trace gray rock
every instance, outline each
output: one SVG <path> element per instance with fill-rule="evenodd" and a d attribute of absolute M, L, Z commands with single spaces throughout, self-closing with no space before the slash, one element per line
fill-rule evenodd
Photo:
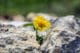
<path fill-rule="evenodd" d="M 80 19 L 79 19 L 76 21 L 76 18 L 74 16 L 66 16 L 66 17 L 57 18 L 57 20 L 55 20 L 55 22 L 53 22 L 53 28 L 51 29 L 52 30 L 51 33 L 49 34 L 50 39 L 48 39 L 49 41 L 44 41 L 45 42 L 45 44 L 43 45 L 44 47 L 41 48 L 43 52 L 47 53 L 48 52 L 48 53 L 58 53 L 59 49 L 61 53 L 61 47 L 62 47 L 62 45 L 71 43 L 73 41 L 76 39 L 76 37 L 80 37 L 79 31 L 80 31 Z M 58 49 L 55 48 L 58 47 Z M 65 53 L 64 51 L 63 53 Z M 53 20 L 54 21 L 54 20 Z M 47 43 L 46 43 L 47 42 Z M 46 48 L 46 49 L 45 49 Z M 78 50 L 79 51 L 79 50 Z M 79 52 L 78 53 L 79 53 Z"/>
<path fill-rule="evenodd" d="M 35 31 L 31 28 L 30 29 L 32 30 L 28 30 L 28 28 L 24 27 L 20 26 L 22 27 L 17 27 L 10 25 L 0 25 L 0 53 L 59 53 L 64 49 L 61 49 L 64 44 L 67 45 L 69 44 L 77 38 L 75 37 L 80 37 L 80 20 L 78 17 L 77 19 L 73 16 L 64 16 L 66 17 L 62 17 L 55 19 L 51 19 L 52 24 L 53 28 L 52 26 L 51 31 L 49 34 L 50 35 L 44 36 L 44 38 L 47 37 L 44 41 L 42 45 L 39 45 L 37 41 L 36 40 L 36 35 Z M 80 47 L 75 50 L 77 53 L 80 53 Z M 62 53 L 69 52 L 69 50 L 70 49 L 66 48 L 67 49 L 69 49 L 67 50 Z M 45 32 L 48 34 L 49 31 Z"/>
<path fill-rule="evenodd" d="M 25 53 L 25 51 L 20 48 L 12 48 L 14 49 L 10 48 L 9 51 L 9 53 Z"/>
<path fill-rule="evenodd" d="M 37 41 L 36 40 L 35 31 L 31 31 L 25 30 L 27 28 L 23 27 L 15 27 L 11 25 L 2 25 L 0 29 L 1 29 L 0 32 L 0 50 L 3 50 L 1 51 L 3 52 L 0 51 L 0 53 L 33 53 L 37 53 L 38 52 L 37 48 L 38 50 L 39 45 Z M 2 48 L 2 49 L 1 49 L 1 48 Z"/>

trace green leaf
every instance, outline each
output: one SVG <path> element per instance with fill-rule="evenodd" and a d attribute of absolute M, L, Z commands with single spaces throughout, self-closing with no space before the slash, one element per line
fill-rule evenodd
<path fill-rule="evenodd" d="M 40 45 L 43 43 L 43 36 L 41 36 L 37 35 L 36 38 L 38 39 L 36 39 Z"/>
<path fill-rule="evenodd" d="M 29 24 L 24 24 L 23 27 L 32 26 L 34 25 L 31 23 L 27 23 Z"/>

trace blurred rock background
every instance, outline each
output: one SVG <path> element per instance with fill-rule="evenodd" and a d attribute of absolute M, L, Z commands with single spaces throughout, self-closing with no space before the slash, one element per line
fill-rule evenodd
<path fill-rule="evenodd" d="M 13 20 L 17 21 L 15 20 L 22 21 L 26 20 L 26 18 L 29 14 L 30 13 L 32 12 L 37 14 L 38 13 L 44 13 L 45 14 L 46 13 L 47 14 L 59 16 L 74 15 L 80 17 L 80 6 L 79 8 L 80 4 L 80 0 L 0 0 L 0 19 L 6 20 L 4 19 Z"/>

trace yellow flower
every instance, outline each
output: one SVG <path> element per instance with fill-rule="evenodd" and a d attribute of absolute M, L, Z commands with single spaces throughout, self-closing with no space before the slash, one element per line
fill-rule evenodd
<path fill-rule="evenodd" d="M 51 25 L 50 21 L 49 21 L 43 17 L 42 16 L 38 16 L 34 19 L 33 23 L 34 27 L 38 30 L 40 31 L 44 31 L 50 28 L 51 26 Z"/>

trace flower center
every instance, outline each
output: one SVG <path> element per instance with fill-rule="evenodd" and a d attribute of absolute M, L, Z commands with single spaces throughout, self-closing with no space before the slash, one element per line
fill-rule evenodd
<path fill-rule="evenodd" d="M 45 24 L 41 22 L 40 24 L 39 22 L 39 27 L 41 28 L 45 27 Z"/>

